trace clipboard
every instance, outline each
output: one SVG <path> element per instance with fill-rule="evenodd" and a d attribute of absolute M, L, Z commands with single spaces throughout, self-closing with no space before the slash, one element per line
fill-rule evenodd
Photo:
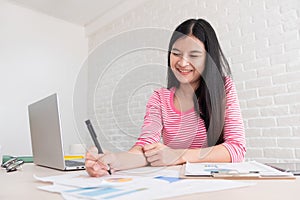
<path fill-rule="evenodd" d="M 294 176 L 300 176 L 300 162 L 295 162 L 293 163 L 265 163 L 265 165 L 267 165 L 280 171 L 286 172 L 290 172 L 294 174 Z"/>
<path fill-rule="evenodd" d="M 297 178 L 291 173 L 283 172 L 272 168 L 266 165 L 259 163 L 255 161 L 250 162 L 238 163 L 189 163 L 182 165 L 179 175 L 180 178 L 189 179 L 217 179 L 240 180 L 274 180 L 293 179 Z M 227 166 L 227 165 L 231 167 L 231 170 L 218 168 L 218 170 L 214 169 L 210 171 L 202 168 L 204 166 Z M 253 165 L 253 168 L 244 168 L 248 171 L 238 171 L 244 165 L 249 166 Z M 189 170 L 192 168 L 190 166 L 194 167 L 191 172 L 186 171 L 187 165 Z M 198 169 L 199 166 L 200 171 L 193 171 Z"/>

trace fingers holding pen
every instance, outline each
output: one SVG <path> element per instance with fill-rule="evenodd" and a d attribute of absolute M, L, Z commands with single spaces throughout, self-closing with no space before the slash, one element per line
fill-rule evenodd
<path fill-rule="evenodd" d="M 90 176 L 94 177 L 98 177 L 102 176 L 107 175 L 107 171 L 105 167 L 97 162 L 86 161 L 85 166 L 86 166 L 86 170 Z"/>
<path fill-rule="evenodd" d="M 102 154 L 98 154 L 97 148 L 93 147 L 89 149 L 86 153 L 86 160 L 93 160 L 95 161 L 99 159 L 101 155 Z"/>
<path fill-rule="evenodd" d="M 109 166 L 105 160 L 106 154 L 99 154 L 92 148 L 86 153 L 86 157 L 85 164 L 86 170 L 90 176 L 97 177 L 103 176 L 109 174 L 108 172 Z"/>

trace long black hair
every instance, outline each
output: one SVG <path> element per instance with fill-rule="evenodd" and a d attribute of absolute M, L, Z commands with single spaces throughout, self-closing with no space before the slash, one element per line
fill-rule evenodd
<path fill-rule="evenodd" d="M 199 86 L 195 91 L 194 100 L 194 106 L 197 113 L 204 121 L 207 132 L 207 146 L 213 146 L 224 142 L 224 132 L 225 100 L 225 93 L 224 82 L 226 76 L 231 76 L 231 72 L 230 67 L 221 49 L 215 31 L 209 23 L 203 19 L 189 19 L 180 24 L 174 31 L 170 40 L 168 56 L 168 89 L 174 87 L 178 88 L 180 84 L 171 69 L 170 64 L 170 56 L 173 45 L 179 38 L 193 36 L 200 40 L 205 45 L 206 55 L 205 67 L 200 77 Z"/>

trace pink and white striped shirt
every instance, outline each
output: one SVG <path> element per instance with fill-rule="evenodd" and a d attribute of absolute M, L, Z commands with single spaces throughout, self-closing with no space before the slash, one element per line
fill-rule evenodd
<path fill-rule="evenodd" d="M 167 89 L 165 88 L 161 88 L 154 91 L 147 104 L 146 109 L 146 113 L 144 119 L 144 123 L 142 127 L 142 132 L 135 145 L 143 146 L 146 144 L 157 143 L 162 139 L 163 143 L 169 147 L 175 149 L 184 149 L 203 148 L 207 147 L 207 141 L 206 128 L 204 122 L 193 109 L 183 112 L 177 110 L 174 106 L 174 100 L 173 100 L 176 88 Z M 236 91 L 235 86 L 231 78 L 226 77 L 225 81 L 226 103 L 224 131 L 224 143 L 222 143 L 230 153 L 232 162 L 239 162 L 243 161 L 246 150 L 245 145 L 245 136 L 244 127 Z"/>

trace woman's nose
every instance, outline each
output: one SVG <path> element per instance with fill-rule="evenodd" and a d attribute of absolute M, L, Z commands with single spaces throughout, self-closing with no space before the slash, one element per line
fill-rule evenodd
<path fill-rule="evenodd" d="M 181 57 L 179 61 L 178 60 L 178 65 L 182 66 L 180 67 L 185 67 L 191 64 L 189 62 L 185 57 Z"/>

